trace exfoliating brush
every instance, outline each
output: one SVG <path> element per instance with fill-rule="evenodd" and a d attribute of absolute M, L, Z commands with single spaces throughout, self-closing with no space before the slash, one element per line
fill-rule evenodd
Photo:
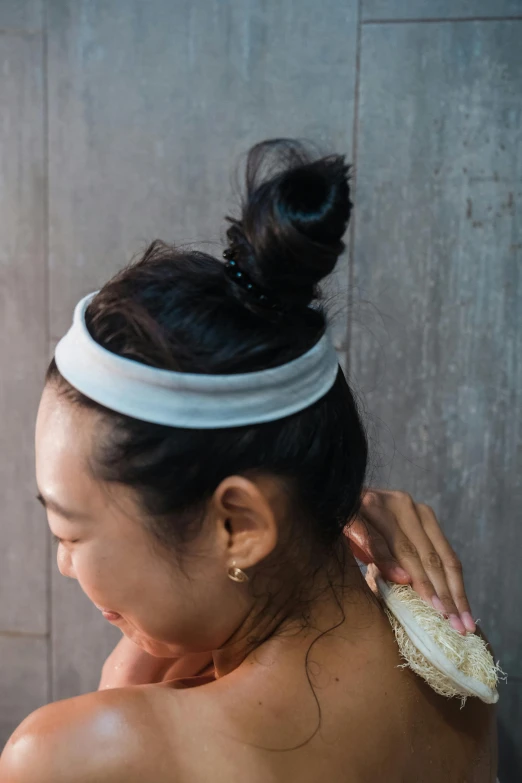
<path fill-rule="evenodd" d="M 474 633 L 468 633 L 464 636 L 453 629 L 443 615 L 421 598 L 410 585 L 398 585 L 384 580 L 376 568 L 367 574 L 375 582 L 379 596 L 394 631 L 396 640 L 402 656 L 407 662 L 401 666 L 408 666 L 439 694 L 448 697 L 460 696 L 462 708 L 469 696 L 474 696 L 489 704 L 497 703 L 499 697 L 497 689 L 499 674 L 504 675 L 501 679 L 506 679 L 505 673 L 493 659 L 484 640 Z"/>

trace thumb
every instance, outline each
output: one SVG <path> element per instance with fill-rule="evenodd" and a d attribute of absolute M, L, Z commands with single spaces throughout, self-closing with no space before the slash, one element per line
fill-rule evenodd
<path fill-rule="evenodd" d="M 411 577 L 399 564 L 392 554 L 384 538 L 368 521 L 357 518 L 353 523 L 345 528 L 345 534 L 348 539 L 352 553 L 363 563 L 368 565 L 373 563 L 378 567 L 384 580 L 400 584 L 411 584 Z"/>

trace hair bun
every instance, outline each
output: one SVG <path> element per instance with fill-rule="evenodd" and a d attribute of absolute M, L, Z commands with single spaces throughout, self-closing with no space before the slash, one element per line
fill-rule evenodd
<path fill-rule="evenodd" d="M 275 290 L 280 300 L 297 307 L 307 306 L 312 300 L 320 296 L 317 286 L 318 282 L 332 272 L 345 247 L 342 238 L 346 230 L 352 206 L 349 196 L 349 168 L 343 155 L 331 155 L 315 159 L 302 142 L 290 139 L 273 139 L 258 143 L 248 151 L 246 170 L 246 195 L 243 201 L 241 219 L 225 218 L 233 224 L 227 231 L 228 242 L 233 247 L 240 264 L 256 283 L 267 290 Z"/>

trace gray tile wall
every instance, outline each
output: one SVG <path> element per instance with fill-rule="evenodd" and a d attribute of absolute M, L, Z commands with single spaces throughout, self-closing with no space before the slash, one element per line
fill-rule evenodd
<path fill-rule="evenodd" d="M 0 526 L 0 747 L 19 721 L 51 698 L 49 678 L 49 540 L 44 519 L 35 501 L 34 456 L 34 421 L 39 401 L 48 348 L 46 221 L 44 70 L 41 3 L 0 3 L 0 269 L 0 485 L 2 508 Z"/>
<path fill-rule="evenodd" d="M 357 183 L 353 268 L 354 304 L 349 356 L 350 370 L 367 402 L 370 430 L 379 445 L 374 454 L 376 483 L 407 488 L 433 507 L 463 562 L 472 605 L 509 676 L 508 686 L 503 686 L 499 712 L 506 725 L 504 736 L 516 735 L 511 716 L 521 709 L 522 641 L 520 613 L 508 609 L 522 592 L 522 573 L 512 553 L 521 537 L 522 505 L 521 454 L 522 358 L 522 227 L 520 216 L 522 197 L 522 20 L 366 25 L 362 29 L 356 145 Z M 364 304 L 368 299 L 377 311 Z"/>
<path fill-rule="evenodd" d="M 116 0 L 21 0 L 0 3 L 0 357 L 2 368 L 0 379 L 0 487 L 4 501 L 0 537 L 0 747 L 17 723 L 40 704 L 96 688 L 101 664 L 118 637 L 72 581 L 59 576 L 50 551 L 44 513 L 34 500 L 34 423 L 45 367 L 79 297 L 96 288 L 156 236 L 220 253 L 225 229 L 223 217 L 232 207 L 232 167 L 253 142 L 273 135 L 307 136 L 355 161 L 355 216 L 348 242 L 352 246 L 328 287 L 336 296 L 335 338 L 353 384 L 365 398 L 370 428 L 379 445 L 374 452 L 375 483 L 403 488 L 432 505 L 463 561 L 472 604 L 511 677 L 501 699 L 501 783 L 521 764 L 516 745 L 521 728 L 522 630 L 512 605 L 522 589 L 517 553 L 521 547 L 521 267 L 520 200 L 522 193 L 521 87 L 522 0 L 361 0 L 307 2 L 184 0 L 127 1 L 124 14 Z"/>

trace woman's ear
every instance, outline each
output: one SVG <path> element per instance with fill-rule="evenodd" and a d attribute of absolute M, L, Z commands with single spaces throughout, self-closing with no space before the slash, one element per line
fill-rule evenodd
<path fill-rule="evenodd" d="M 276 482 L 268 477 L 252 479 L 247 479 L 241 476 L 229 476 L 221 482 L 214 493 L 213 500 L 218 536 L 223 546 L 223 553 L 228 567 L 233 565 L 244 570 L 254 566 L 266 558 L 275 548 L 278 538 L 278 526 L 277 521 L 281 506 L 280 489 Z"/>

